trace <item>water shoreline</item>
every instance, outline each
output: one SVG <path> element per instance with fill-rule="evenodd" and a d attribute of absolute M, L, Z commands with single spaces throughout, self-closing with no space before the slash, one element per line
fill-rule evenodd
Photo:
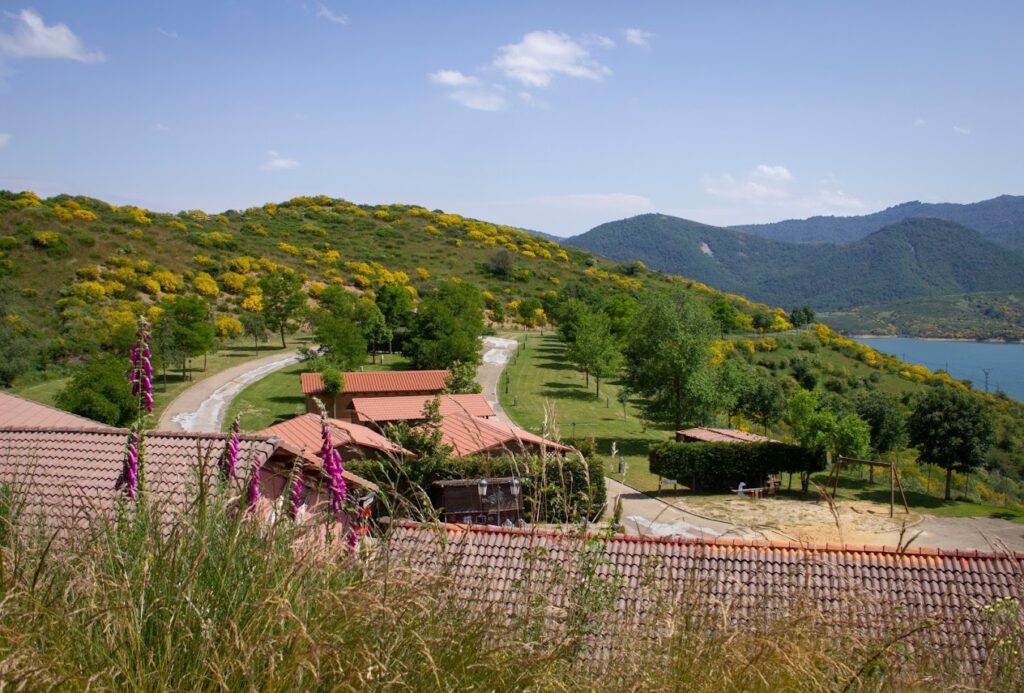
<path fill-rule="evenodd" d="M 874 334 L 850 334 L 845 336 L 851 339 L 857 340 L 862 339 L 912 339 L 924 341 L 943 342 L 977 343 L 1004 344 L 1019 345 L 1024 344 L 1024 340 L 1016 340 L 1004 338 L 990 338 L 978 339 L 943 337 L 923 337 L 908 335 Z"/>

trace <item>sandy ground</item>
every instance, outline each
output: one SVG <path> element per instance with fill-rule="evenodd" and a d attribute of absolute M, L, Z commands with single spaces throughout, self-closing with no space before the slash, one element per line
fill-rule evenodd
<path fill-rule="evenodd" d="M 740 526 L 755 530 L 771 538 L 803 541 L 879 545 L 905 545 L 934 548 L 962 548 L 984 550 L 1011 550 L 1024 551 L 1024 525 L 994 518 L 948 518 L 906 513 L 897 507 L 893 518 L 889 517 L 887 506 L 861 501 L 840 500 L 835 507 L 838 519 L 826 503 L 777 498 L 757 501 L 736 496 L 703 496 L 690 499 L 669 499 L 674 507 L 691 510 L 705 516 L 731 521 Z"/>
<path fill-rule="evenodd" d="M 251 360 L 225 370 L 199 381 L 181 393 L 165 410 L 161 416 L 158 425 L 158 430 L 181 430 L 193 432 L 215 432 L 221 430 L 224 416 L 233 398 L 248 385 L 273 372 L 298 361 L 300 357 L 296 351 Z"/>
<path fill-rule="evenodd" d="M 501 382 L 501 375 L 505 365 L 511 358 L 518 347 L 517 340 L 494 337 L 486 337 L 482 339 L 483 347 L 483 356 L 477 371 L 477 381 L 482 387 L 482 391 L 486 399 L 500 420 L 511 425 L 515 425 L 502 408 L 498 400 L 497 388 Z"/>

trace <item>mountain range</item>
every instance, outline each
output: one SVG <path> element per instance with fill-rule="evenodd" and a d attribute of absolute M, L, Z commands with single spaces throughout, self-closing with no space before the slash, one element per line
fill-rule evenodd
<path fill-rule="evenodd" d="M 649 267 L 694 279 L 721 290 L 748 295 L 751 299 L 784 306 L 808 304 L 820 310 L 840 310 L 926 296 L 1024 289 L 1024 256 L 995 242 L 990 236 L 955 222 L 937 218 L 907 217 L 875 229 L 854 241 L 854 232 L 845 232 L 848 244 L 781 241 L 738 229 L 717 227 L 661 214 L 647 214 L 604 224 L 565 242 L 585 250 L 620 261 L 641 260 Z M 1012 219 L 1001 225 L 991 223 L 987 229 L 1000 228 L 1005 237 L 1012 237 L 1016 222 Z M 1024 228 L 1024 198 L 1005 198 L 1014 204 L 1021 202 L 1020 228 Z M 813 218 L 789 227 L 774 225 L 776 231 L 814 222 Z"/>
<path fill-rule="evenodd" d="M 992 240 L 1024 254 L 1024 196 L 1003 195 L 995 198 L 970 204 L 906 202 L 868 215 L 843 217 L 829 216 L 818 216 L 800 220 L 789 220 L 772 223 L 734 226 L 733 228 L 771 239 L 790 242 L 847 244 L 865 237 L 889 224 L 915 217 L 928 217 L 952 221 L 975 230 Z"/>

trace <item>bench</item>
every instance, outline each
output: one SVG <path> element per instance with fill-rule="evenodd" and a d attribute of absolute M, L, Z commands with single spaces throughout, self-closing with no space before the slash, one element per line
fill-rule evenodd
<path fill-rule="evenodd" d="M 663 488 L 667 486 L 672 486 L 674 490 L 678 490 L 678 484 L 677 480 L 659 477 L 658 485 L 659 491 Z"/>

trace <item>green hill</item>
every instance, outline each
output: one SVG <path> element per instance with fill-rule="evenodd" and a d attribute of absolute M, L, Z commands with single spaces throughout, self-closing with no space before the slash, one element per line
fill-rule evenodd
<path fill-rule="evenodd" d="M 730 229 L 714 227 L 664 215 L 649 214 L 604 224 L 567 242 L 600 255 L 621 260 L 640 259 L 651 267 L 692 277 L 722 290 L 746 294 L 755 300 L 786 306 L 809 304 L 821 310 L 838 310 L 917 297 L 981 291 L 1004 291 L 1024 288 L 1024 258 L 993 243 L 974 230 L 940 219 L 904 219 L 847 246 L 785 243 Z"/>
<path fill-rule="evenodd" d="M 1024 252 L 1024 196 L 1003 195 L 992 199 L 968 204 L 906 202 L 869 215 L 844 217 L 820 216 L 799 220 L 788 220 L 767 224 L 741 225 L 733 228 L 773 240 L 807 243 L 848 243 L 861 239 L 886 226 L 908 218 L 927 217 L 951 221 L 976 230 L 995 242 L 1019 252 Z"/>
<path fill-rule="evenodd" d="M 169 214 L 64 195 L 42 200 L 31 193 L 0 193 L 0 352 L 11 353 L 15 339 L 37 369 L 68 363 L 111 345 L 119 330 L 130 329 L 135 317 L 172 295 L 199 294 L 213 306 L 215 317 L 236 317 L 256 290 L 259 276 L 279 265 L 300 271 L 311 296 L 323 285 L 339 282 L 357 292 L 372 292 L 384 284 L 401 284 L 416 297 L 452 277 L 471 282 L 484 291 L 489 307 L 513 315 L 518 303 L 530 298 L 550 300 L 563 287 L 578 284 L 631 294 L 680 280 L 631 266 L 627 268 L 530 232 L 409 205 L 368 206 L 326 197 L 300 197 L 283 203 L 215 214 L 195 210 Z M 750 314 L 760 308 L 736 299 L 737 310 Z M 488 267 L 494 257 L 504 255 L 501 272 Z M 702 289 L 698 294 L 708 300 L 715 294 Z"/>

